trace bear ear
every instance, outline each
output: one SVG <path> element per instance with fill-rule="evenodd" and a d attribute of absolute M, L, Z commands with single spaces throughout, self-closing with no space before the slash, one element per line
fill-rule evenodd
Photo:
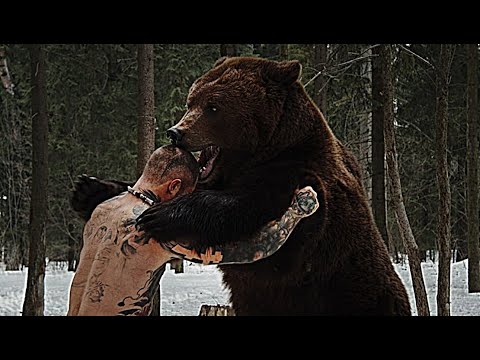
<path fill-rule="evenodd" d="M 212 68 L 215 68 L 219 66 L 224 63 L 227 59 L 228 57 L 226 56 L 222 56 L 224 57 L 219 58 L 214 64 Z"/>
<path fill-rule="evenodd" d="M 263 69 L 263 74 L 266 79 L 273 81 L 278 82 L 285 85 L 290 85 L 299 79 L 302 69 L 300 62 L 296 60 L 290 61 L 281 61 L 283 62 L 270 61 L 266 63 Z"/>

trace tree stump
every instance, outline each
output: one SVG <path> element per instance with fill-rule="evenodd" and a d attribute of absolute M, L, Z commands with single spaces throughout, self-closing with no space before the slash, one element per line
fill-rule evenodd
<path fill-rule="evenodd" d="M 234 310 L 231 306 L 223 305 L 208 305 L 204 304 L 203 306 L 202 304 L 200 311 L 199 316 L 235 316 Z"/>

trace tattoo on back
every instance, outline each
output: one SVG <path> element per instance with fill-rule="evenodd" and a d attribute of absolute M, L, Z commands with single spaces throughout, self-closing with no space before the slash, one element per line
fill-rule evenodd
<path fill-rule="evenodd" d="M 148 270 L 149 277 L 143 287 L 139 290 L 135 296 L 127 296 L 116 305 L 123 308 L 126 308 L 118 312 L 118 315 L 125 316 L 147 316 L 152 312 L 151 301 L 155 293 L 158 289 L 160 285 L 160 280 L 165 270 L 165 265 L 163 265 L 154 271 Z"/>
<path fill-rule="evenodd" d="M 316 192 L 309 186 L 296 191 L 291 205 L 281 218 L 271 221 L 263 227 L 250 239 L 208 248 L 200 254 L 187 245 L 180 244 L 173 242 L 160 244 L 176 256 L 193 262 L 207 264 L 225 264 L 248 263 L 270 256 L 281 248 L 301 219 L 312 215 L 318 209 L 319 205 Z M 141 233 L 135 233 L 135 220 L 148 206 L 144 204 L 139 204 L 128 210 L 127 219 L 119 220 L 114 227 L 107 223 L 100 211 L 97 224 L 99 224 L 93 238 L 97 244 L 101 244 L 102 248 L 95 255 L 95 271 L 91 277 L 86 294 L 90 302 L 97 303 L 102 302 L 108 285 L 99 280 L 103 273 L 108 270 L 110 259 L 116 254 L 123 254 L 127 259 L 137 254 L 137 249 L 134 244 L 145 245 L 151 240 Z M 120 309 L 117 315 L 126 316 L 145 316 L 151 313 L 151 300 L 159 287 L 160 280 L 165 270 L 165 263 L 159 269 L 146 271 L 148 278 L 135 295 L 125 297 L 116 304 Z M 92 236 L 92 228 L 90 228 L 85 235 Z"/>

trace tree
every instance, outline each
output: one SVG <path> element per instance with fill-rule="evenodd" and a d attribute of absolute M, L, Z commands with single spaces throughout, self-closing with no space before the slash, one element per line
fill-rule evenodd
<path fill-rule="evenodd" d="M 384 110 L 384 135 L 387 164 L 388 185 L 391 193 L 392 205 L 404 245 L 407 251 L 415 298 L 418 316 L 430 316 L 427 295 L 422 272 L 420 259 L 417 244 L 414 237 L 405 208 L 401 186 L 395 137 L 393 99 L 393 83 L 391 46 L 387 45 L 380 45 L 379 56 L 385 58 L 380 61 L 385 68 L 383 73 L 385 83 L 384 92 L 385 90 L 384 99 L 385 103 Z"/>
<path fill-rule="evenodd" d="M 137 178 L 140 177 L 150 156 L 153 152 L 155 148 L 155 131 L 156 121 L 154 113 L 154 75 L 153 44 L 139 44 L 137 53 L 138 69 L 138 112 L 137 135 L 137 168 L 136 172 Z"/>
<path fill-rule="evenodd" d="M 75 239 L 73 236 L 69 235 L 68 238 L 68 248 L 67 253 L 68 271 L 76 271 L 77 266 L 78 264 L 76 260 L 77 260 L 75 256 L 76 244 Z M 68 226 L 69 234 L 73 233 L 73 224 L 69 223 Z"/>
<path fill-rule="evenodd" d="M 31 73 L 32 93 L 31 97 L 32 105 L 32 184 L 30 214 L 30 230 L 29 261 L 26 292 L 23 308 L 23 316 L 42 316 L 44 312 L 44 288 L 45 266 L 45 229 L 47 209 L 48 163 L 48 127 L 46 81 L 46 64 L 44 52 L 42 46 L 38 44 L 34 44 L 29 47 L 31 63 Z"/>
<path fill-rule="evenodd" d="M 138 44 L 137 49 L 138 81 L 138 100 L 137 139 L 137 164 L 136 177 L 140 177 L 150 156 L 155 149 L 155 130 L 156 122 L 154 114 L 154 106 L 155 102 L 154 95 L 154 49 L 153 44 Z M 152 311 L 150 316 L 160 316 L 160 286 L 152 300 Z"/>
<path fill-rule="evenodd" d="M 238 53 L 236 44 L 220 44 L 220 55 L 222 56 L 226 56 L 231 57 L 238 56 Z"/>
<path fill-rule="evenodd" d="M 0 48 L 0 77 L 3 87 L 9 95 L 14 95 L 14 85 L 12 80 L 8 69 L 6 55 L 5 48 L 1 47 Z"/>
<path fill-rule="evenodd" d="M 467 82 L 468 86 L 467 115 L 467 200 L 468 248 L 468 288 L 470 293 L 476 292 L 480 292 L 480 254 L 479 231 L 479 216 L 478 177 L 478 50 L 478 44 L 468 44 L 467 47 Z"/>
<path fill-rule="evenodd" d="M 359 116 L 359 160 L 363 173 L 363 182 L 367 197 L 371 205 L 372 201 L 372 172 L 371 168 L 372 164 L 372 113 L 371 108 L 366 110 L 364 113 Z M 367 96 L 371 99 L 372 89 L 372 50 L 370 46 L 368 47 L 363 47 L 362 52 L 368 57 L 362 64 L 360 69 L 363 82 L 365 84 Z M 381 128 L 382 136 L 382 145 L 383 143 L 383 127 Z M 381 231 L 382 236 L 384 236 L 383 232 Z M 386 241 L 385 236 L 383 241 Z M 384 154 L 382 151 L 382 157 Z"/>
<path fill-rule="evenodd" d="M 27 50 L 21 46 L 11 45 L 6 47 L 0 46 L 0 71 L 1 83 L 3 88 L 0 92 L 0 172 L 2 176 L 0 180 L 0 248 L 2 252 L 6 270 L 13 271 L 19 270 L 28 265 L 28 250 L 30 207 L 31 151 L 31 141 L 30 137 L 31 123 L 24 120 L 30 115 L 31 109 L 30 94 L 23 97 L 22 88 L 17 88 L 13 82 L 13 74 L 22 79 L 28 79 L 30 67 Z M 19 58 L 13 48 L 22 48 L 26 56 Z M 11 73 L 7 63 L 7 56 L 15 60 Z M 24 88 L 31 88 L 29 84 Z"/>
<path fill-rule="evenodd" d="M 389 58 L 384 52 L 389 51 L 386 46 L 377 46 L 372 49 L 373 58 L 372 63 L 372 133 L 371 137 L 372 145 L 372 160 L 371 164 L 372 172 L 372 211 L 377 226 L 388 248 L 387 220 L 386 213 L 385 184 L 385 160 L 384 125 L 386 114 L 392 105 L 387 97 L 392 95 L 386 91 L 387 84 L 386 81 L 389 75 L 385 73 L 389 67 L 391 70 L 391 65 L 384 62 Z"/>
<path fill-rule="evenodd" d="M 327 78 L 326 74 L 327 58 L 327 54 L 328 49 L 327 44 L 314 44 L 314 68 L 316 69 L 317 75 L 314 82 L 314 94 L 313 99 L 321 111 L 326 118 L 327 112 Z"/>
<path fill-rule="evenodd" d="M 439 253 L 438 287 L 437 298 L 437 314 L 440 316 L 450 316 L 450 272 L 451 250 L 451 225 L 450 221 L 451 203 L 451 196 L 448 171 L 448 165 L 447 154 L 448 146 L 447 137 L 448 115 L 448 89 L 450 73 L 450 67 L 454 51 L 454 46 L 447 44 L 441 44 L 440 49 L 440 58 L 439 65 L 437 69 L 437 88 L 436 111 L 436 144 L 437 182 L 439 199 L 438 208 L 437 240 Z"/>
<path fill-rule="evenodd" d="M 280 44 L 279 47 L 279 60 L 287 60 L 289 56 L 289 45 L 287 44 Z"/>

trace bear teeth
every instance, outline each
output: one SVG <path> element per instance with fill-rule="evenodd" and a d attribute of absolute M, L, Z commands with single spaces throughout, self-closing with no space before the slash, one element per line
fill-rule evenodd
<path fill-rule="evenodd" d="M 213 170 L 215 166 L 215 162 L 220 152 L 220 148 L 216 146 L 209 146 L 203 150 L 200 155 L 198 161 L 200 164 L 200 181 L 204 180 L 209 177 Z"/>

